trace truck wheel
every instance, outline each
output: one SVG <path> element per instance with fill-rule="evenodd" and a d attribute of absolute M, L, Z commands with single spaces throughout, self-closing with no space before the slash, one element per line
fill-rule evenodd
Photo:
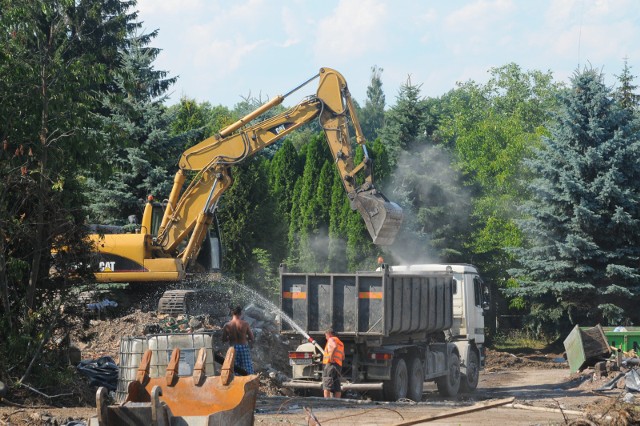
<path fill-rule="evenodd" d="M 466 374 L 462 374 L 460 388 L 462 392 L 472 392 L 477 388 L 479 380 L 479 362 L 477 353 L 471 349 L 467 361 Z"/>
<path fill-rule="evenodd" d="M 457 395 L 460 385 L 461 377 L 459 356 L 452 352 L 449 356 L 447 374 L 436 379 L 436 385 L 441 396 L 446 397 L 452 397 Z"/>
<path fill-rule="evenodd" d="M 396 401 L 407 397 L 408 378 L 406 362 L 401 358 L 397 358 L 393 363 L 391 373 L 391 379 L 383 383 L 383 391 L 385 399 L 389 401 Z"/>
<path fill-rule="evenodd" d="M 413 357 L 410 363 L 410 373 L 408 379 L 408 386 L 407 397 L 413 401 L 420 402 L 422 399 L 424 384 L 424 372 L 422 362 L 419 357 Z"/>

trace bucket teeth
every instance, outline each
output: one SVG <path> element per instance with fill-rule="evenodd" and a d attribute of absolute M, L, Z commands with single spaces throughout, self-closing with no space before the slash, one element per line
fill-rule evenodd
<path fill-rule="evenodd" d="M 351 207 L 359 212 L 363 218 L 374 244 L 381 245 L 391 245 L 400 229 L 403 219 L 403 212 L 401 207 L 395 203 L 390 201 L 380 192 L 375 189 L 360 192 L 355 195 L 351 202 Z"/>

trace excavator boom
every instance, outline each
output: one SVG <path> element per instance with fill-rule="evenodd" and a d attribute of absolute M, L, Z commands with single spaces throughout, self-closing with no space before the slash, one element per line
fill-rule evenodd
<path fill-rule="evenodd" d="M 403 215 L 400 207 L 386 198 L 373 184 L 372 163 L 366 152 L 363 160 L 359 165 L 354 165 L 354 152 L 349 134 L 349 118 L 356 133 L 356 142 L 364 147 L 365 142 L 350 94 L 344 77 L 336 71 L 328 68 L 322 68 L 317 76 L 308 80 L 303 85 L 316 78 L 320 79 L 316 95 L 308 98 L 287 111 L 250 126 L 252 121 L 283 102 L 286 97 L 303 86 L 298 87 L 284 96 L 278 96 L 213 136 L 186 150 L 181 157 L 179 163 L 180 168 L 160 230 L 157 242 L 165 251 L 171 253 L 191 234 L 190 242 L 181 255 L 185 266 L 193 258 L 199 244 L 199 229 L 206 229 L 209 223 L 206 217 L 212 213 L 220 196 L 233 184 L 229 168 L 279 140 L 296 129 L 314 119 L 319 119 L 352 207 L 360 213 L 375 244 L 388 245 L 393 242 L 402 222 Z M 196 175 L 186 189 L 180 194 L 186 170 L 195 171 Z"/>
<path fill-rule="evenodd" d="M 100 270 L 95 277 L 102 282 L 132 282 L 181 281 L 191 268 L 200 267 L 198 257 L 205 241 L 211 238 L 209 231 L 214 220 L 214 214 L 220 197 L 233 184 L 232 173 L 233 167 L 302 126 L 317 119 L 322 127 L 334 161 L 352 208 L 359 212 L 374 243 L 380 245 L 392 244 L 401 225 L 403 217 L 402 209 L 383 195 L 373 182 L 372 162 L 366 149 L 365 141 L 345 79 L 339 72 L 329 68 L 321 68 L 318 74 L 284 95 L 276 97 L 214 135 L 188 149 L 181 155 L 172 190 L 166 201 L 161 221 L 155 221 L 156 216 L 148 203 L 143 216 L 140 233 L 130 234 L 92 235 L 100 254 Z M 316 93 L 286 111 L 256 123 L 258 119 L 283 102 L 285 98 L 315 79 L 319 79 Z M 355 164 L 355 149 L 350 133 L 350 126 L 355 130 L 355 143 L 362 148 L 364 154 L 362 162 Z"/>

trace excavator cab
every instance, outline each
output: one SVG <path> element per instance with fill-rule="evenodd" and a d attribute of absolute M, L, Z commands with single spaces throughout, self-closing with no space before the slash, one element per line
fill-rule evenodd
<path fill-rule="evenodd" d="M 206 231 L 195 262 L 187 267 L 186 273 L 194 272 L 217 273 L 221 272 L 222 258 L 222 248 L 220 234 L 221 236 L 218 218 L 215 210 L 212 215 L 211 224 Z M 163 217 L 168 206 L 167 202 L 160 203 L 153 201 L 153 197 L 150 196 L 144 210 L 141 229 L 143 233 L 149 233 L 155 239 L 158 235 L 162 222 Z M 179 249 L 182 250 L 186 244 L 186 240 Z"/>

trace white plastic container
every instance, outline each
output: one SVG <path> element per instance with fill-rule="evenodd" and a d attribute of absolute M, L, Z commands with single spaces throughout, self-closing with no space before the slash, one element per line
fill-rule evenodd
<path fill-rule="evenodd" d="M 206 349 L 205 371 L 207 376 L 215 376 L 215 360 L 213 352 L 213 339 L 211 333 L 193 333 L 189 334 L 158 334 L 142 336 L 126 336 L 121 338 L 120 349 L 120 358 L 118 383 L 115 400 L 119 403 L 125 400 L 129 383 L 135 380 L 139 365 L 146 350 L 150 349 L 152 353 L 149 371 L 149 376 L 153 378 L 165 376 L 166 368 L 171 356 L 172 351 L 176 348 L 180 348 L 180 358 L 178 370 L 178 376 L 191 376 L 195 363 L 195 359 L 201 347 Z"/>

